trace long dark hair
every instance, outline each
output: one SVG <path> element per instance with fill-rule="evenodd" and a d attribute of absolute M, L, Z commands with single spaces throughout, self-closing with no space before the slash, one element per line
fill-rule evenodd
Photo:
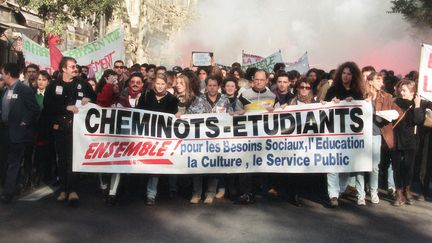
<path fill-rule="evenodd" d="M 103 74 L 97 83 L 96 89 L 96 93 L 99 94 L 102 90 L 106 83 L 106 78 L 107 78 L 111 75 L 116 76 L 117 74 L 118 73 L 111 69 L 106 69 Z"/>
<path fill-rule="evenodd" d="M 350 85 L 350 87 L 351 91 L 363 97 L 365 92 L 361 72 L 357 64 L 353 62 L 346 62 L 342 64 L 341 64 L 336 71 L 334 82 L 334 86 L 339 89 L 345 89 L 344 85 L 343 87 L 342 75 L 344 68 L 348 68 L 352 75 L 352 79 Z"/>

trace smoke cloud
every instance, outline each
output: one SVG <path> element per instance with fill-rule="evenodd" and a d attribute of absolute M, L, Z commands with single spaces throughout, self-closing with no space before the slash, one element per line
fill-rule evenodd
<path fill-rule="evenodd" d="M 267 56 L 280 49 L 286 62 L 294 61 L 307 50 L 311 66 L 329 71 L 345 61 L 356 61 L 360 67 L 372 65 L 377 69 L 389 69 L 394 70 L 396 74 L 406 74 L 409 70 L 418 70 L 421 42 L 432 43 L 432 34 L 424 31 L 417 31 L 398 14 L 388 14 L 390 7 L 390 1 L 362 0 L 322 0 L 318 1 L 306 0 L 276 0 L 272 1 L 252 0 L 200 0 L 197 5 L 198 17 L 188 26 L 176 35 L 168 50 L 176 55 L 175 64 L 183 66 L 189 66 L 191 51 L 214 51 L 217 63 L 228 65 L 236 61 L 241 61 L 241 53 L 243 49 L 246 53 Z"/>

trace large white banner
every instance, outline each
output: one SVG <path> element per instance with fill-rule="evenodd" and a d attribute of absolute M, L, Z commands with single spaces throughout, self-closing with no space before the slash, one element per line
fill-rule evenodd
<path fill-rule="evenodd" d="M 422 97 L 430 101 L 432 101 L 432 47 L 431 45 L 423 44 L 422 47 L 421 52 L 421 56 L 419 72 L 418 90 L 418 94 Z"/>
<path fill-rule="evenodd" d="M 63 52 L 63 56 L 69 56 L 75 58 L 77 61 L 78 65 L 89 67 L 90 73 L 94 73 L 96 78 L 102 76 L 104 70 L 108 69 L 113 67 L 114 61 L 119 60 L 124 60 L 124 34 L 122 28 L 118 28 L 103 37 L 95 41 L 74 49 Z M 23 52 L 25 59 L 27 65 L 31 63 L 37 64 L 41 70 L 45 70 L 52 74 L 53 70 L 50 63 L 50 56 L 48 48 L 43 47 L 29 38 L 23 35 Z"/>
<path fill-rule="evenodd" d="M 73 128 L 73 170 L 81 172 L 138 173 L 173 174 L 238 173 L 264 172 L 285 173 L 305 173 L 372 171 L 372 105 L 365 101 L 349 102 L 302 105 L 289 107 L 284 110 L 271 113 L 253 113 L 241 116 L 231 116 L 227 114 L 210 114 L 186 115 L 178 119 L 174 116 L 167 114 L 134 109 L 112 108 L 103 108 L 90 104 L 80 108 L 79 113 L 75 114 Z"/>

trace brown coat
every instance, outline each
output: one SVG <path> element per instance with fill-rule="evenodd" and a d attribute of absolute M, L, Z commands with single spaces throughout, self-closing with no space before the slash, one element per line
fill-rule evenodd
<path fill-rule="evenodd" d="M 401 110 L 398 106 L 394 104 L 393 99 L 393 97 L 388 93 L 384 91 L 377 92 L 377 96 L 375 100 L 375 111 L 390 110 L 397 110 L 399 114 L 401 114 Z M 388 123 L 380 128 L 381 132 L 382 135 L 389 149 L 393 149 L 394 145 L 393 123 Z"/>

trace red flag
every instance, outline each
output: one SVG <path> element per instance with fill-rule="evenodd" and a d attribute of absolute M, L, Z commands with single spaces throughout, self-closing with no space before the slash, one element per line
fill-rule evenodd
<path fill-rule="evenodd" d="M 60 50 L 58 49 L 56 45 L 59 44 L 61 40 L 59 36 L 57 35 L 50 35 L 49 33 L 48 38 L 48 44 L 50 56 L 50 63 L 52 68 L 56 71 L 59 69 L 59 64 L 63 56 Z"/>

